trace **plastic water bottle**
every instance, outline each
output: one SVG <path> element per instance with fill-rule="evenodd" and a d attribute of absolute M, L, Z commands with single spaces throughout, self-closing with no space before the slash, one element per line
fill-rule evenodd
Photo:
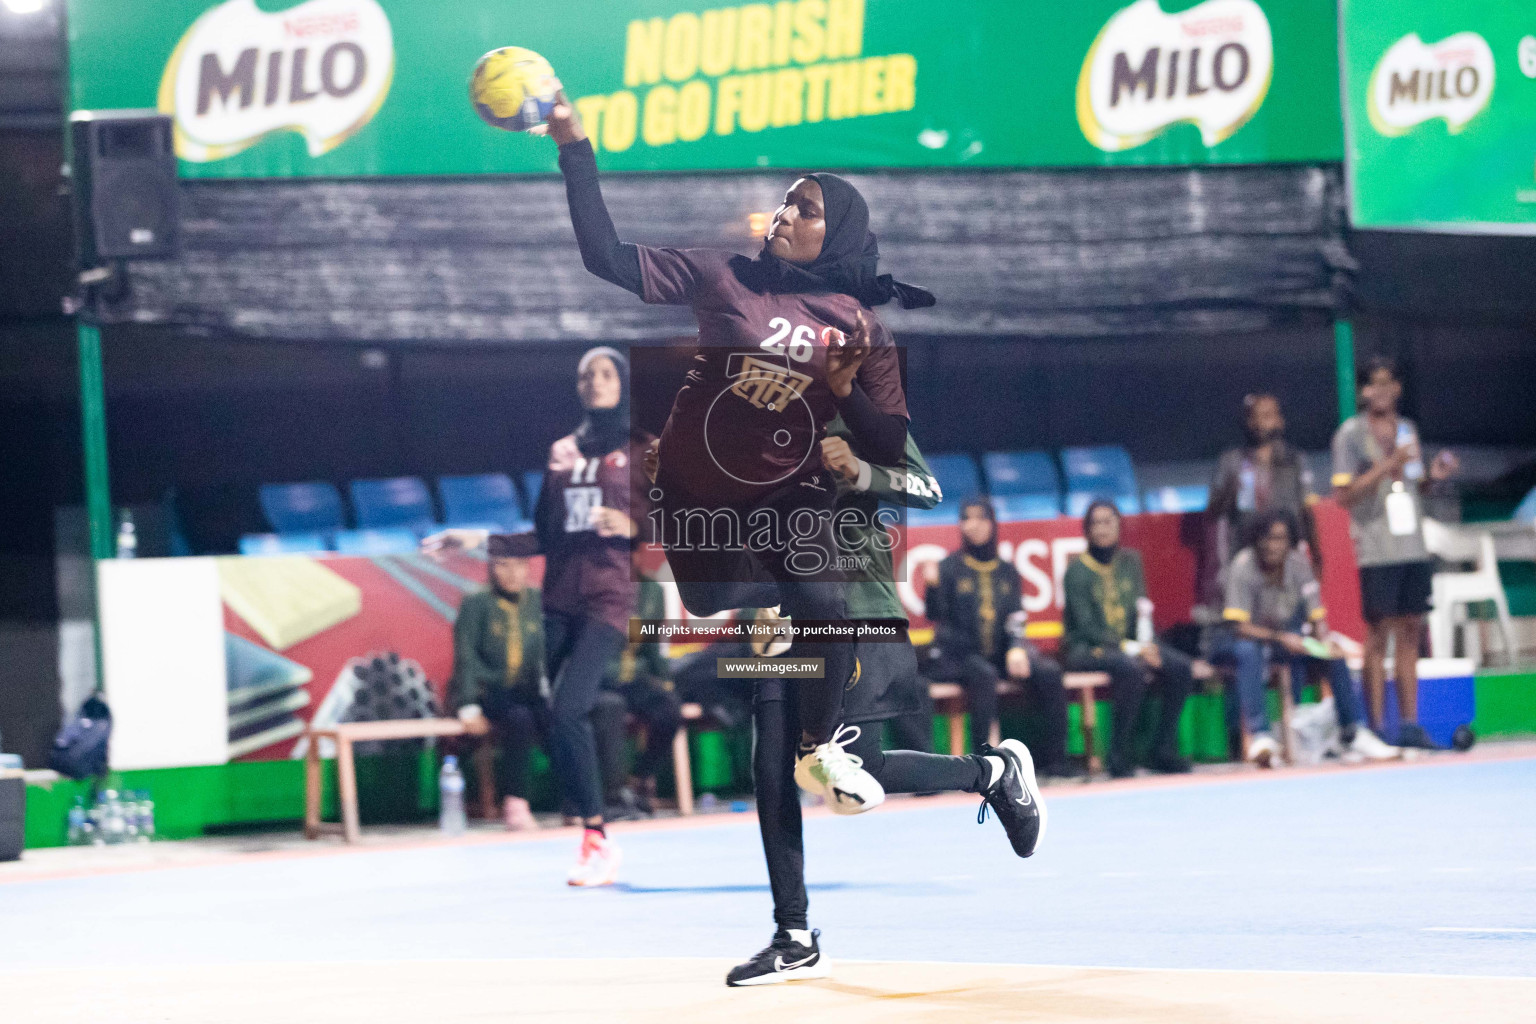
<path fill-rule="evenodd" d="M 137 802 L 138 820 L 138 842 L 148 842 L 154 839 L 156 830 L 154 814 L 154 803 L 148 790 L 139 792 L 139 798 Z"/>
<path fill-rule="evenodd" d="M 467 826 L 464 799 L 465 781 L 459 769 L 456 755 L 446 755 L 440 773 L 440 831 L 447 836 L 463 835 Z"/>
<path fill-rule="evenodd" d="M 1155 636 L 1152 618 L 1153 610 L 1153 603 L 1149 598 L 1144 597 L 1137 599 L 1137 613 L 1136 642 L 1143 646 L 1154 642 Z"/>
<path fill-rule="evenodd" d="M 116 790 L 108 789 L 103 793 L 104 814 L 103 812 L 102 828 L 104 840 L 107 844 L 119 844 L 126 839 L 126 824 L 123 812 L 123 808 Z"/>
<path fill-rule="evenodd" d="M 1251 462 L 1245 461 L 1240 472 L 1240 480 L 1237 506 L 1240 511 L 1250 512 L 1255 510 L 1257 501 L 1256 480 L 1256 472 Z"/>
<path fill-rule="evenodd" d="M 138 795 L 137 791 L 124 791 L 123 798 L 124 842 L 138 842 L 140 830 Z"/>
<path fill-rule="evenodd" d="M 67 819 L 67 845 L 73 846 L 88 845 L 90 841 L 88 830 L 90 826 L 89 817 L 85 807 L 83 796 L 77 796 L 73 806 L 69 809 Z"/>
<path fill-rule="evenodd" d="M 131 511 L 126 509 L 121 512 L 120 517 L 116 545 L 116 558 L 136 558 L 137 544 L 136 531 Z"/>
<path fill-rule="evenodd" d="M 1412 481 L 1422 480 L 1424 473 L 1424 467 L 1422 459 L 1415 459 L 1405 465 L 1403 471 L 1404 479 Z M 1396 440 L 1396 447 L 1403 447 L 1413 443 L 1414 435 L 1408 424 L 1400 420 L 1397 427 Z"/>

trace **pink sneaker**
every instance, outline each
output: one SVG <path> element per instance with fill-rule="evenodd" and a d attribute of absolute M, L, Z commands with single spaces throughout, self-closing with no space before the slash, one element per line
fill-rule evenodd
<path fill-rule="evenodd" d="M 528 800 L 518 797 L 509 796 L 504 799 L 503 806 L 503 812 L 505 827 L 508 831 L 536 830 L 540 827 L 532 813 Z"/>
<path fill-rule="evenodd" d="M 622 854 L 616 844 L 594 829 L 586 829 L 584 833 L 576 864 L 568 874 L 568 884 L 574 886 L 596 886 L 609 885 L 616 881 Z"/>

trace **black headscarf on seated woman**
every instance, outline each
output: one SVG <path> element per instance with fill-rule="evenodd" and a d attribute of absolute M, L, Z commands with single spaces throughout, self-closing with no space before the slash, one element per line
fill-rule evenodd
<path fill-rule="evenodd" d="M 1114 513 L 1117 519 L 1122 518 L 1119 508 L 1112 500 L 1105 498 L 1099 498 L 1092 501 L 1086 509 L 1082 521 L 1083 530 L 1085 538 L 1090 536 L 1089 526 L 1094 512 L 1101 508 L 1107 509 Z M 1090 539 L 1088 551 L 1091 556 L 1102 565 L 1107 565 L 1112 561 L 1119 549 L 1119 543 L 1108 547 L 1102 547 L 1093 544 Z"/>
<path fill-rule="evenodd" d="M 977 561 L 986 562 L 998 558 L 998 526 L 994 507 L 988 498 L 981 496 L 974 496 L 961 503 L 961 517 L 965 516 L 966 512 L 974 508 L 980 508 L 992 525 L 989 539 L 984 544 L 974 545 L 962 535 L 962 546 L 965 553 Z"/>
<path fill-rule="evenodd" d="M 936 296 L 922 288 L 894 280 L 891 274 L 878 274 L 879 252 L 875 234 L 869 230 L 869 207 L 855 186 L 838 175 L 822 172 L 803 176 L 817 182 L 822 190 L 826 231 L 820 254 L 813 262 L 803 265 L 789 262 L 769 253 L 766 246 L 754 261 L 737 261 L 736 274 L 743 284 L 757 292 L 833 292 L 849 294 L 871 308 L 897 298 L 905 309 L 935 306 Z"/>

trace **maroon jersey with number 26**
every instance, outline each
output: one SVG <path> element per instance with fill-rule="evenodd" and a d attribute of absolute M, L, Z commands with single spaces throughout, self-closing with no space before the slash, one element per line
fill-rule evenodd
<path fill-rule="evenodd" d="M 771 293 L 753 291 L 739 280 L 732 266 L 750 262 L 746 257 L 721 250 L 638 247 L 644 302 L 691 305 L 699 326 L 698 351 L 662 434 L 660 457 L 665 480 L 699 504 L 747 506 L 803 475 L 820 470 L 819 441 L 838 409 L 826 379 L 827 350 L 854 330 L 856 314 L 862 309 L 869 328 L 872 349 L 857 373 L 858 383 L 881 412 L 907 417 L 896 350 L 890 334 L 872 311 L 847 294 Z"/>

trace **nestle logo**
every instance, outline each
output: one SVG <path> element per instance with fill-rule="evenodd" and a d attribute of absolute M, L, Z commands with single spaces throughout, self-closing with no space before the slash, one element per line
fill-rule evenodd
<path fill-rule="evenodd" d="M 361 26 L 361 18 L 355 10 L 340 13 L 302 17 L 283 17 L 283 27 L 286 34 L 295 38 L 307 38 L 323 35 L 334 35 L 357 32 Z"/>

